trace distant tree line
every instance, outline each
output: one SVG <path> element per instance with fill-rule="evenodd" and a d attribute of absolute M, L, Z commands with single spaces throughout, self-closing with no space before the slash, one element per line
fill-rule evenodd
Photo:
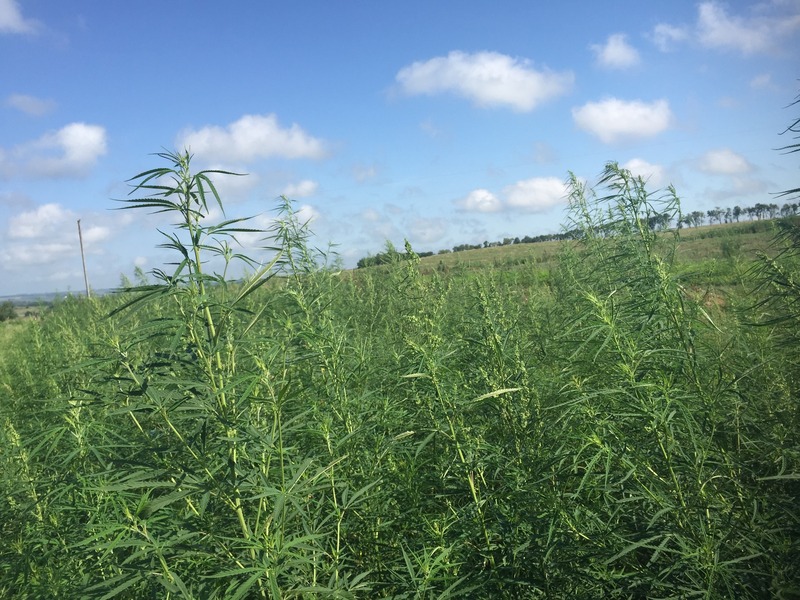
<path fill-rule="evenodd" d="M 655 231 L 665 230 L 673 226 L 679 228 L 728 223 L 737 223 L 743 220 L 760 220 L 791 217 L 800 214 L 800 203 L 796 202 L 781 205 L 758 203 L 750 207 L 737 206 L 725 208 L 716 207 L 706 211 L 694 211 L 681 215 L 676 221 L 671 213 L 654 214 L 648 218 L 648 226 Z M 440 249 L 437 254 L 442 254 L 517 244 L 523 244 L 578 239 L 583 235 L 580 230 L 575 229 L 560 233 L 510 238 L 505 238 L 501 241 L 485 241 L 481 244 L 459 244 L 450 249 Z M 386 251 L 360 259 L 357 263 L 358 268 L 388 264 L 397 260 L 408 260 L 408 253 L 397 251 L 391 243 L 387 243 Z M 420 257 L 432 256 L 433 252 L 415 253 Z M 609 232 L 614 230 L 613 224 L 608 224 Z"/>
<path fill-rule="evenodd" d="M 755 220 L 774 219 L 780 217 L 784 218 L 798 215 L 800 211 L 800 203 L 786 203 L 781 206 L 774 203 L 767 204 L 763 203 L 758 203 L 753 206 L 747 207 L 734 206 L 723 209 L 719 207 L 705 211 L 695 211 L 683 215 L 677 224 L 678 228 L 685 226 L 694 227 L 704 225 L 708 218 L 708 224 L 716 224 L 740 222 L 743 218 L 747 220 Z"/>

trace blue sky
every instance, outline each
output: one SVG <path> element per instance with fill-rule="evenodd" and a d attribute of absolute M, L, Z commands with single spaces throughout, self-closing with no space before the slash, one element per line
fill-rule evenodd
<path fill-rule="evenodd" d="M 164 165 L 151 153 L 188 147 L 198 168 L 224 168 L 250 175 L 220 184 L 229 217 L 256 215 L 255 224 L 268 227 L 279 194 L 293 197 L 302 217 L 310 219 L 319 247 L 334 243 L 345 266 L 382 249 L 387 239 L 400 247 L 406 237 L 418 251 L 434 251 L 460 244 L 558 232 L 565 221 L 564 182 L 569 171 L 592 182 L 610 159 L 649 179 L 653 190 L 674 183 L 685 211 L 771 202 L 776 191 L 797 186 L 798 160 L 774 150 L 788 141 L 778 135 L 798 114 L 787 106 L 800 91 L 800 1 L 794 0 L 755 2 L 532 2 L 328 1 L 268 2 L 41 0 L 0 0 L 0 295 L 52 291 L 81 291 L 83 284 L 76 221 L 81 218 L 90 282 L 95 289 L 118 286 L 121 275 L 159 267 L 172 258 L 157 247 L 164 217 L 110 209 L 127 194 L 126 180 L 142 170 Z"/>

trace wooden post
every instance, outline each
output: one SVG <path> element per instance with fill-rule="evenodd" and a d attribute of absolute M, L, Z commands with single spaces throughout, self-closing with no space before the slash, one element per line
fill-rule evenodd
<path fill-rule="evenodd" d="M 78 219 L 77 223 L 78 227 L 79 239 L 81 254 L 84 278 L 86 293 L 87 298 L 90 298 L 90 291 L 86 266 L 84 250 L 81 230 L 80 219 Z"/>

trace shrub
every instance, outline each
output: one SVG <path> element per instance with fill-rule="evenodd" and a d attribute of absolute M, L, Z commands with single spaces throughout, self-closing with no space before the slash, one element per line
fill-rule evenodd
<path fill-rule="evenodd" d="M 16 318 L 16 313 L 14 305 L 11 301 L 5 301 L 0 304 L 0 322 Z"/>

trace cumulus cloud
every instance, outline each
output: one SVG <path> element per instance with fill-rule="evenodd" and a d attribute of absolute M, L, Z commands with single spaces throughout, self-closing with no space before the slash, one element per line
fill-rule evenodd
<path fill-rule="evenodd" d="M 666 52 L 671 50 L 676 44 L 689 38 L 689 31 L 684 27 L 673 26 L 668 24 L 659 24 L 655 26 L 652 37 L 655 44 L 660 50 Z"/>
<path fill-rule="evenodd" d="M 664 131 L 670 126 L 673 117 L 667 101 L 662 99 L 649 103 L 641 101 L 626 101 L 615 98 L 611 98 L 596 102 L 591 102 L 572 110 L 573 119 L 579 128 L 597 137 L 606 144 L 623 140 L 652 137 Z"/>
<path fill-rule="evenodd" d="M 447 230 L 447 222 L 440 218 L 417 218 L 412 221 L 409 228 L 410 232 L 409 238 L 412 243 L 429 244 L 438 241 L 443 238 Z"/>
<path fill-rule="evenodd" d="M 508 207 L 529 212 L 541 212 L 563 202 L 568 193 L 565 183 L 556 177 L 541 177 L 522 180 L 503 189 Z"/>
<path fill-rule="evenodd" d="M 485 189 L 475 189 L 469 193 L 466 197 L 455 203 L 467 212 L 481 212 L 486 213 L 499 211 L 502 207 L 501 201 L 492 193 Z"/>
<path fill-rule="evenodd" d="M 390 219 L 375 209 L 370 207 L 361 212 L 359 216 L 364 222 L 361 229 L 368 239 L 373 240 L 383 241 L 387 239 L 397 238 L 401 234 Z"/>
<path fill-rule="evenodd" d="M 665 172 L 662 166 L 650 163 L 640 158 L 633 158 L 621 166 L 629 171 L 635 176 L 640 177 L 649 183 L 655 186 L 661 186 L 665 180 Z"/>
<path fill-rule="evenodd" d="M 731 200 L 731 198 L 739 197 L 750 198 L 752 202 L 756 202 L 763 201 L 764 194 L 768 194 L 770 187 L 769 183 L 760 179 L 747 176 L 734 176 L 726 180 L 727 186 L 721 189 L 707 188 L 702 192 L 705 197 L 714 202 L 722 203 Z"/>
<path fill-rule="evenodd" d="M 698 32 L 700 43 L 709 47 L 737 50 L 743 54 L 755 54 L 772 49 L 776 39 L 790 34 L 800 27 L 800 12 L 781 16 L 746 18 L 728 15 L 723 5 L 713 2 L 703 2 L 698 9 Z"/>
<path fill-rule="evenodd" d="M 742 156 L 726 148 L 706 152 L 701 159 L 699 165 L 700 170 L 711 174 L 724 175 L 737 175 L 747 173 L 752 170 L 752 165 Z"/>
<path fill-rule="evenodd" d="M 61 242 L 41 242 L 38 243 L 11 245 L 0 250 L 0 258 L 5 269 L 15 270 L 38 265 L 48 265 L 65 256 L 77 254 L 77 247 L 73 244 Z"/>
<path fill-rule="evenodd" d="M 312 223 L 320 219 L 321 215 L 319 211 L 311 205 L 307 204 L 302 204 L 296 211 L 296 215 L 299 222 L 303 224 L 308 223 Z"/>
<path fill-rule="evenodd" d="M 82 233 L 83 240 L 85 245 L 90 246 L 98 242 L 104 241 L 110 237 L 111 233 L 110 229 L 108 227 L 96 225 L 92 225 L 84 229 Z"/>
<path fill-rule="evenodd" d="M 52 111 L 55 107 L 55 102 L 52 100 L 47 100 L 28 95 L 20 94 L 11 94 L 6 101 L 6 105 L 20 111 L 32 116 L 42 116 Z"/>
<path fill-rule="evenodd" d="M 282 194 L 290 198 L 298 199 L 312 196 L 317 192 L 319 186 L 317 182 L 310 180 L 303 180 L 299 182 L 290 184 L 285 187 Z"/>
<path fill-rule="evenodd" d="M 626 69 L 640 64 L 640 57 L 638 51 L 633 47 L 627 43 L 625 34 L 614 34 L 609 36 L 605 44 L 601 45 L 592 45 L 591 48 L 595 54 L 598 65 L 605 68 L 618 69 Z"/>
<path fill-rule="evenodd" d="M 38 28 L 38 24 L 36 21 L 23 17 L 18 4 L 17 0 L 0 0 L 0 33 L 16 33 L 21 34 L 34 33 Z"/>
<path fill-rule="evenodd" d="M 442 93 L 452 93 L 470 100 L 479 107 L 508 107 L 521 112 L 531 111 L 545 101 L 569 92 L 575 79 L 571 72 L 557 72 L 534 69 L 529 61 L 514 58 L 495 52 L 480 52 L 472 54 L 452 50 L 448 55 L 414 63 L 401 69 L 395 76 L 401 90 L 408 95 L 434 95 Z"/>
<path fill-rule="evenodd" d="M 779 48 L 780 41 L 794 34 L 800 27 L 800 11 L 796 2 L 777 2 L 759 5 L 760 13 L 751 16 L 731 15 L 723 4 L 715 1 L 705 1 L 698 5 L 697 21 L 693 28 L 678 27 L 667 24 L 657 24 L 653 34 L 654 41 L 662 50 L 666 50 L 675 42 L 691 39 L 708 48 L 737 51 L 744 55 L 750 55 L 774 51 Z"/>
<path fill-rule="evenodd" d="M 0 174 L 6 178 L 22 175 L 28 175 L 36 177 L 64 177 L 83 176 L 92 168 L 99 158 L 107 152 L 106 132 L 103 127 L 84 123 L 72 123 L 57 131 L 48 133 L 36 140 L 15 147 L 8 151 L 0 149 Z"/>
<path fill-rule="evenodd" d="M 21 213 L 11 218 L 8 224 L 8 236 L 13 239 L 28 239 L 53 235 L 69 221 L 74 219 L 75 214 L 55 203 L 49 203 L 38 207 L 33 210 Z"/>
<path fill-rule="evenodd" d="M 207 126 L 197 130 L 187 130 L 181 133 L 176 142 L 178 147 L 186 147 L 197 156 L 207 160 L 226 162 L 247 162 L 258 159 L 275 157 L 293 159 L 305 158 L 318 159 L 326 156 L 325 145 L 323 141 L 308 134 L 296 123 L 287 128 L 281 127 L 275 114 L 266 115 L 246 115 L 225 127 Z"/>
<path fill-rule="evenodd" d="M 236 173 L 236 175 L 220 174 L 211 174 L 210 177 L 216 189 L 225 203 L 234 203 L 245 200 L 249 197 L 250 193 L 261 183 L 261 176 L 257 173 L 247 172 L 247 169 L 242 166 L 213 164 L 208 167 L 213 170 L 218 170 Z"/>
<path fill-rule="evenodd" d="M 0 251 L 0 255 L 6 267 L 17 269 L 27 266 L 51 264 L 63 258 L 77 255 L 79 248 L 77 238 L 77 214 L 56 203 L 48 203 L 13 216 L 8 220 L 6 236 L 8 242 Z M 94 223 L 84 223 L 82 229 L 83 242 L 87 251 L 91 251 L 97 244 L 111 237 L 110 227 Z"/>

